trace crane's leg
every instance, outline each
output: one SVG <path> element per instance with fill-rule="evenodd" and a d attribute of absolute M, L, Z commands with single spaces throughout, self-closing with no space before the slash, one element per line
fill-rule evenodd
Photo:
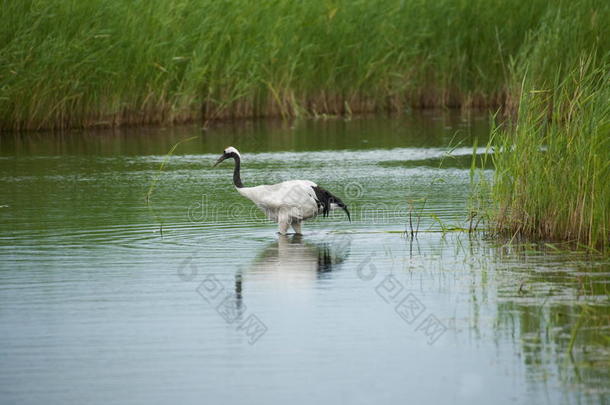
<path fill-rule="evenodd" d="M 286 235 L 289 225 L 289 223 L 287 222 L 282 221 L 278 223 L 278 233 L 281 235 Z"/>
<path fill-rule="evenodd" d="M 301 221 L 295 220 L 292 221 L 291 226 L 295 232 L 295 234 L 300 235 L 302 234 L 301 229 Z"/>

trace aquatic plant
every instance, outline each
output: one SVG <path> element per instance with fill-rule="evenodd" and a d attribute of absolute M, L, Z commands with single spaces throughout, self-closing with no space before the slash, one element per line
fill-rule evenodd
<path fill-rule="evenodd" d="M 257 2 L 197 0 L 148 1 L 104 0 L 79 1 L 3 0 L 0 15 L 0 130 L 12 130 L 170 123 L 231 117 L 348 115 L 372 111 L 400 111 L 410 107 L 481 107 L 517 104 L 519 85 L 526 65 L 533 82 L 569 68 L 583 50 L 603 54 L 608 51 L 610 5 L 604 0 L 555 1 L 443 0 L 432 2 L 420 0 L 344 0 L 295 2 L 288 0 L 266 0 Z"/>
<path fill-rule="evenodd" d="M 564 77 L 558 73 L 546 87 L 532 88 L 524 81 L 516 121 L 497 128 L 495 137 L 498 153 L 494 154 L 495 172 L 492 194 L 497 210 L 494 215 L 498 231 L 511 235 L 546 240 L 566 240 L 589 249 L 606 250 L 609 242 L 610 228 L 610 188 L 608 182 L 610 171 L 610 76 L 606 64 L 597 63 L 592 56 L 581 59 L 579 66 Z"/>

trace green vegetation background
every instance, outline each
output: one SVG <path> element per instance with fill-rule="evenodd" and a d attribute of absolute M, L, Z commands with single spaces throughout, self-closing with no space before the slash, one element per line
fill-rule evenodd
<path fill-rule="evenodd" d="M 166 122 L 227 117 L 337 113 L 402 109 L 406 107 L 485 106 L 514 103 L 525 70 L 536 84 L 550 83 L 557 72 L 571 69 L 583 53 L 606 57 L 610 46 L 610 4 L 603 0 L 554 1 L 530 0 L 348 0 L 265 0 L 254 2 L 239 0 L 2 0 L 0 34 L 0 129 L 30 129 Z"/>

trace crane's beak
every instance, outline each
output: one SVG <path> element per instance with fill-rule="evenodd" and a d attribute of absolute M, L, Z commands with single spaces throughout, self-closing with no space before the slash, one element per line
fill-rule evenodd
<path fill-rule="evenodd" d="M 228 155 L 224 154 L 220 157 L 219 157 L 215 164 L 212 166 L 215 167 L 221 163 L 223 161 L 228 158 Z"/>

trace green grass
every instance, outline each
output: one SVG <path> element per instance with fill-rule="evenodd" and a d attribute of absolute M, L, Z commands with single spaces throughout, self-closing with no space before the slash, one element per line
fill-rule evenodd
<path fill-rule="evenodd" d="M 582 58 L 577 68 L 563 76 L 558 72 L 546 86 L 534 88 L 525 81 L 519 105 L 516 121 L 504 128 L 496 129 L 496 147 L 499 152 L 494 156 L 496 169 L 492 193 L 498 209 L 494 216 L 499 231 L 511 235 L 523 236 L 531 239 L 572 241 L 575 245 L 604 251 L 608 248 L 610 229 L 610 189 L 608 181 L 610 177 L 610 76 L 607 62 L 601 63 L 590 57 Z"/>
<path fill-rule="evenodd" d="M 238 0 L 55 0 L 0 0 L 0 130 L 15 130 L 177 122 L 237 117 L 342 114 L 375 111 L 400 111 L 408 107 L 480 107 L 517 104 L 519 84 L 526 70 L 534 83 L 572 66 L 583 51 L 604 55 L 608 50 L 610 6 L 605 0 L 554 1 L 540 0 L 434 0 L 265 0 L 257 2 Z"/>

